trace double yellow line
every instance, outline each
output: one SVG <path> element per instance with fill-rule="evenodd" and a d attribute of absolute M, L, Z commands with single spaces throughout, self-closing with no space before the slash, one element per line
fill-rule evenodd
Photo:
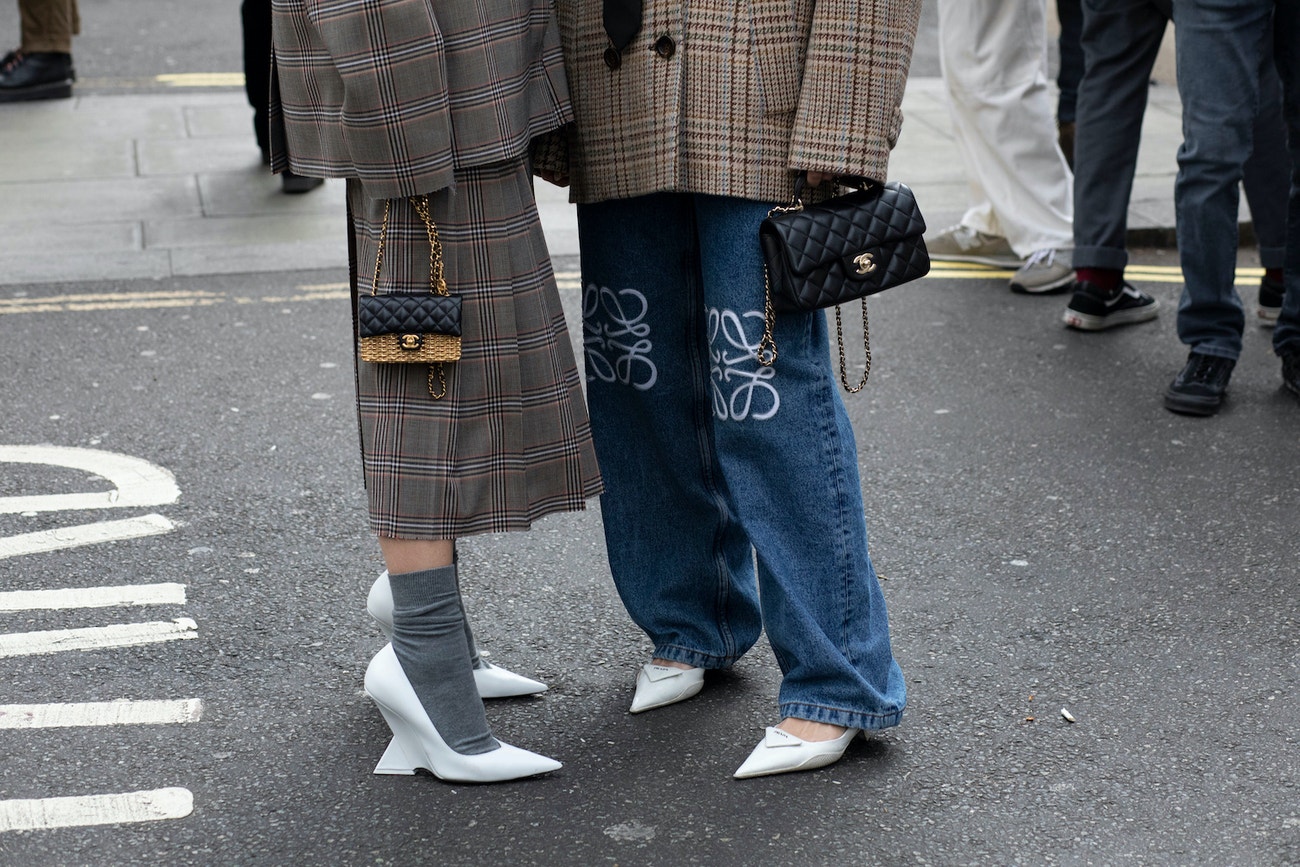
<path fill-rule="evenodd" d="M 349 298 L 348 284 L 343 283 L 296 286 L 291 294 L 252 296 L 233 293 L 198 290 L 188 291 L 153 291 L 58 295 L 33 298 L 0 298 L 0 315 L 23 314 L 204 307 L 225 304 L 245 305 L 267 303 L 291 303 Z"/>
<path fill-rule="evenodd" d="M 945 279 L 1008 279 L 1014 274 L 1014 270 L 993 266 L 969 263 L 934 261 L 927 277 Z M 1182 283 L 1184 279 L 1180 266 L 1170 266 L 1128 265 L 1124 270 L 1125 276 L 1135 282 Z M 1243 267 L 1236 269 L 1235 285 L 1252 286 L 1258 283 L 1264 272 L 1262 268 Z"/>

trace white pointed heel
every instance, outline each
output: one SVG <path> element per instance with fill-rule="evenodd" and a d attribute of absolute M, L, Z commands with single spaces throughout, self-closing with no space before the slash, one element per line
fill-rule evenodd
<path fill-rule="evenodd" d="M 634 696 L 629 712 L 637 713 L 662 707 L 691 698 L 701 691 L 703 684 L 704 668 L 684 669 L 647 663 L 638 672 Z"/>
<path fill-rule="evenodd" d="M 775 727 L 767 727 L 765 737 L 733 775 L 736 779 L 740 779 L 791 772 L 811 770 L 827 766 L 839 760 L 859 730 L 851 728 L 838 738 L 822 741 L 806 741 Z"/>
<path fill-rule="evenodd" d="M 365 676 L 365 692 L 376 704 L 393 733 L 392 741 L 374 770 L 375 774 L 413 774 L 417 768 L 424 768 L 442 780 L 458 782 L 500 782 L 548 773 L 563 767 L 559 761 L 502 743 L 497 750 L 475 755 L 463 755 L 452 750 L 434 727 L 406 676 L 390 643 L 372 659 Z"/>
<path fill-rule="evenodd" d="M 517 697 L 539 694 L 548 690 L 546 684 L 483 661 L 483 667 L 474 670 L 475 683 L 480 697 L 486 699 Z M 367 611 L 388 639 L 392 639 L 392 625 L 393 599 L 387 571 L 383 571 L 372 585 L 367 598 Z"/>

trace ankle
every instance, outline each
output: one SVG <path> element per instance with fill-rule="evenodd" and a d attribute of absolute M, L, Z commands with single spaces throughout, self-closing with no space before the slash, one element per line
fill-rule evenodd
<path fill-rule="evenodd" d="M 777 728 L 803 740 L 812 742 L 832 740 L 842 736 L 849 729 L 845 727 L 797 718 L 785 718 L 778 724 Z"/>
<path fill-rule="evenodd" d="M 656 657 L 651 660 L 652 665 L 677 669 L 688 670 L 695 667 L 678 661 Z"/>
<path fill-rule="evenodd" d="M 1123 269 L 1115 269 L 1084 267 L 1078 267 L 1076 271 L 1077 281 L 1090 283 L 1108 295 L 1115 295 L 1121 290 L 1123 283 Z"/>

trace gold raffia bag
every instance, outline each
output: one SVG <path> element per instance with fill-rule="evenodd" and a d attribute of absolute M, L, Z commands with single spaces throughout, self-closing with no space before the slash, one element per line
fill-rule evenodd
<path fill-rule="evenodd" d="M 358 332 L 360 336 L 360 356 L 363 361 L 379 363 L 429 363 L 429 390 L 432 397 L 439 399 L 446 394 L 446 380 L 442 364 L 459 360 L 461 356 L 461 298 L 450 295 L 444 276 L 442 250 L 436 227 L 431 219 L 427 196 L 407 199 L 424 221 L 430 244 L 430 295 L 378 294 L 377 289 L 383 262 L 391 202 L 386 202 L 370 296 L 358 297 Z"/>

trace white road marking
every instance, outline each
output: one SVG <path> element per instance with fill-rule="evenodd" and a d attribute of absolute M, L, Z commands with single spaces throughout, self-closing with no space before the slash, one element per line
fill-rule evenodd
<path fill-rule="evenodd" d="M 135 701 L 122 699 L 108 702 L 66 703 L 22 705 L 0 705 L 0 729 L 23 729 L 129 725 L 172 724 L 198 722 L 204 705 L 200 699 L 172 700 L 145 700 Z"/>
<path fill-rule="evenodd" d="M 8 497 L 0 498 L 0 513 L 47 512 L 73 510 L 156 506 L 175 502 L 180 494 L 173 475 L 165 469 L 140 458 L 92 449 L 51 446 L 0 446 L 0 463 L 43 464 L 79 470 L 102 477 L 114 485 L 114 489 L 102 492 Z"/>
<path fill-rule="evenodd" d="M 185 585 L 176 583 L 161 583 L 148 585 L 128 585 L 108 587 L 72 588 L 49 590 L 0 592 L 0 612 L 44 609 L 53 610 L 139 605 L 183 605 L 186 601 Z"/>
<path fill-rule="evenodd" d="M 79 525 L 0 538 L 0 559 L 28 554 L 49 552 L 69 548 L 164 534 L 176 529 L 174 523 L 159 514 L 150 514 L 138 518 Z"/>
<path fill-rule="evenodd" d="M 193 794 L 187 789 L 174 787 L 154 790 L 115 794 L 38 799 L 20 799 L 0 801 L 0 832 L 141 822 L 185 817 L 193 811 Z"/>
<path fill-rule="evenodd" d="M 148 622 L 85 628 L 4 634 L 0 634 L 0 658 L 18 656 L 48 654 L 76 650 L 88 650 L 141 645 L 181 639 L 197 638 L 197 623 L 189 618 L 179 618 L 171 622 Z"/>

